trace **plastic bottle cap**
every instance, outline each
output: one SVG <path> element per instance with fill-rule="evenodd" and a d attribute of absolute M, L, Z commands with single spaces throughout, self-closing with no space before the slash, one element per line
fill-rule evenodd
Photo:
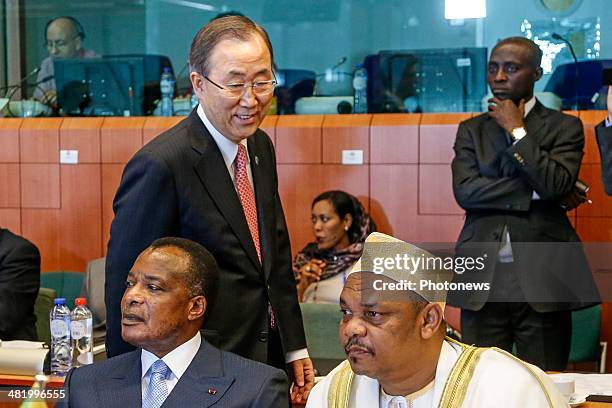
<path fill-rule="evenodd" d="M 54 304 L 57 305 L 65 305 L 66 303 L 66 299 L 64 298 L 55 298 L 54 300 Z"/>
<path fill-rule="evenodd" d="M 75 305 L 79 306 L 86 305 L 87 303 L 87 301 L 85 297 L 80 297 L 75 299 Z"/>
<path fill-rule="evenodd" d="M 163 70 L 164 73 L 168 73 L 172 71 L 171 70 L 170 67 L 164 67 Z"/>

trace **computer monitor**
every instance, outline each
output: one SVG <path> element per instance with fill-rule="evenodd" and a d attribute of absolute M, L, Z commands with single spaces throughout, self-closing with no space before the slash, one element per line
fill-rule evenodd
<path fill-rule="evenodd" d="M 597 98 L 597 94 L 605 92 L 602 86 L 602 71 L 607 68 L 612 68 L 612 60 L 603 60 L 587 60 L 576 63 L 568 63 L 557 66 L 550 77 L 544 89 L 545 91 L 554 93 L 562 99 L 562 104 L 561 109 L 566 110 L 570 110 L 575 108 L 581 110 L 604 109 L 603 102 L 605 102 L 605 98 Z"/>
<path fill-rule="evenodd" d="M 377 55 L 366 58 L 366 68 L 369 72 L 368 97 L 370 112 L 473 112 L 481 110 L 481 102 L 487 91 L 486 75 L 487 51 L 486 47 L 470 47 L 464 48 L 429 49 L 382 51 Z"/>
<path fill-rule="evenodd" d="M 122 116 L 129 115 L 134 116 L 150 114 L 155 107 L 155 101 L 160 98 L 160 92 L 159 83 L 161 74 L 166 66 L 172 68 L 169 60 L 166 56 L 152 55 L 117 55 L 86 59 L 55 59 L 54 68 L 58 103 L 64 113 L 68 115 L 83 116 Z"/>

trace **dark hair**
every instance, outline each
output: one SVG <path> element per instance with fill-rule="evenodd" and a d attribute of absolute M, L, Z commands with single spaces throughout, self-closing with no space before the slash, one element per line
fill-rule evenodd
<path fill-rule="evenodd" d="M 218 283 L 218 269 L 216 261 L 210 252 L 200 244 L 185 238 L 173 237 L 165 237 L 155 240 L 150 246 L 151 249 L 158 249 L 166 247 L 175 247 L 183 251 L 186 255 L 188 259 L 188 266 L 184 273 L 184 281 L 191 297 L 201 295 L 206 297 L 209 304 L 215 299 Z"/>
<path fill-rule="evenodd" d="M 329 200 L 334 208 L 335 212 L 339 215 L 340 219 L 344 219 L 348 213 L 352 216 L 353 221 L 347 233 L 349 237 L 349 241 L 352 243 L 356 242 L 360 237 L 361 233 L 361 226 L 359 221 L 363 215 L 361 212 L 361 207 L 357 202 L 356 204 L 357 199 L 351 195 L 343 191 L 337 190 L 333 190 L 331 191 L 327 191 L 320 194 L 313 200 L 311 207 L 313 207 L 318 202 L 325 200 Z"/>
<path fill-rule="evenodd" d="M 85 33 L 84 29 L 80 22 L 75 18 L 70 16 L 61 16 L 52 19 L 46 22 L 44 33 L 45 38 L 44 39 L 46 43 L 47 39 L 46 37 L 49 26 L 55 21 L 59 19 L 64 19 L 68 20 L 72 23 L 75 30 L 77 34 L 77 36 L 81 38 L 81 40 L 84 40 L 86 36 Z"/>
<path fill-rule="evenodd" d="M 498 48 L 503 45 L 508 44 L 515 44 L 524 46 L 528 48 L 530 52 L 530 61 L 534 68 L 539 68 L 541 64 L 543 53 L 539 46 L 533 41 L 524 37 L 517 36 L 513 37 L 509 37 L 501 40 L 492 48 L 491 54 Z"/>
<path fill-rule="evenodd" d="M 189 57 L 190 69 L 204 75 L 208 74 L 208 61 L 211 53 L 215 46 L 220 42 L 227 39 L 233 39 L 243 41 L 249 41 L 253 36 L 258 35 L 263 39 L 266 44 L 270 54 L 272 65 L 271 70 L 274 65 L 274 61 L 272 45 L 268 35 L 264 28 L 254 22 L 247 17 L 236 15 L 230 15 L 224 17 L 216 18 L 212 20 L 198 31 L 192 42 Z"/>

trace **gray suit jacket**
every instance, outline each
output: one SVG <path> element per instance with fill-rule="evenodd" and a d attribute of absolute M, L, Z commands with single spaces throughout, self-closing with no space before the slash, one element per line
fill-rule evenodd
<path fill-rule="evenodd" d="M 455 155 L 452 165 L 454 194 L 458 203 L 466 212 L 466 220 L 458 240 L 457 249 L 460 255 L 472 257 L 486 253 L 486 268 L 482 271 L 456 275 L 455 280 L 466 282 L 491 282 L 505 226 L 509 231 L 518 280 L 527 302 L 539 313 L 587 307 L 599 301 L 598 293 L 578 236 L 558 201 L 573 188 L 577 178 L 583 154 L 584 138 L 582 125 L 579 119 L 545 107 L 538 101 L 525 120 L 527 137 L 511 146 L 506 132 L 486 113 L 460 123 L 454 147 Z M 479 310 L 489 299 L 489 291 L 449 292 L 449 303 L 470 310 Z M 534 190 L 541 200 L 532 200 Z"/>
<path fill-rule="evenodd" d="M 601 174 L 602 180 L 605 190 L 608 195 L 612 195 L 612 127 L 605 127 L 605 121 L 595 127 L 601 160 Z"/>
<path fill-rule="evenodd" d="M 222 351 L 212 346 L 203 340 L 200 349 L 187 369 L 163 404 L 162 408 L 208 407 L 223 408 L 259 407 L 265 408 L 288 407 L 289 403 L 287 376 L 282 371 L 263 364 L 246 359 L 232 353 Z M 137 350 L 91 365 L 71 370 L 67 377 L 64 385 L 67 397 L 66 403 L 57 405 L 78 408 L 114 408 L 119 407 L 137 408 L 142 406 L 141 366 L 141 349 Z"/>

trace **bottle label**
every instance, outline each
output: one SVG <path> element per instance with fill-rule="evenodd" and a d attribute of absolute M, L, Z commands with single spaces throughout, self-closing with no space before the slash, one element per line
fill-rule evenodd
<path fill-rule="evenodd" d="M 162 94 L 168 94 L 172 92 L 173 90 L 173 85 L 172 81 L 167 80 L 163 80 L 160 84 L 160 90 Z"/>
<path fill-rule="evenodd" d="M 67 329 L 68 329 L 66 322 L 63 320 L 57 319 L 53 319 L 50 323 L 50 329 L 52 337 L 61 337 L 66 336 Z"/>
<path fill-rule="evenodd" d="M 359 90 L 366 89 L 367 87 L 367 77 L 363 76 L 355 76 L 353 81 L 353 85 L 354 89 Z"/>
<path fill-rule="evenodd" d="M 86 325 L 84 321 L 72 321 L 70 325 L 71 327 L 71 335 L 74 340 L 77 340 L 81 338 L 87 334 L 87 329 Z"/>
<path fill-rule="evenodd" d="M 82 365 L 93 364 L 93 353 L 91 352 L 86 352 L 82 354 L 79 354 L 77 357 L 77 362 Z"/>

